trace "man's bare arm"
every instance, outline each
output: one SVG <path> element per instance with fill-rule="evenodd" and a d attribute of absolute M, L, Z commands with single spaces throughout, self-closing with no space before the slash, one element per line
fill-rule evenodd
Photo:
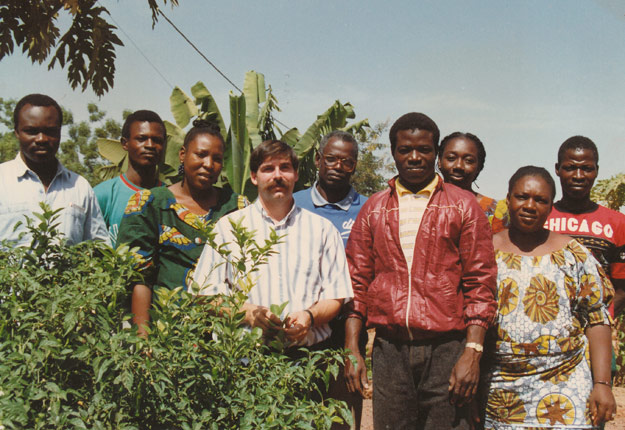
<path fill-rule="evenodd" d="M 345 362 L 345 377 L 348 390 L 353 393 L 358 392 L 364 397 L 366 396 L 365 391 L 369 389 L 369 381 L 367 377 L 367 371 L 364 357 L 361 355 L 358 344 L 360 334 L 363 329 L 363 323 L 360 318 L 350 317 L 346 319 L 345 328 L 345 346 L 356 359 L 356 364 L 355 366 L 349 358 Z"/>
<path fill-rule="evenodd" d="M 475 395 L 478 387 L 480 368 L 479 364 L 482 353 L 471 347 L 467 346 L 452 371 L 449 381 L 450 402 L 462 406 L 470 402 Z M 476 325 L 470 325 L 467 329 L 467 344 L 475 344 L 483 346 L 486 332 L 486 328 Z"/>
<path fill-rule="evenodd" d="M 147 327 L 150 319 L 149 312 L 151 305 L 152 292 L 149 286 L 142 284 L 136 284 L 133 288 L 131 303 L 131 311 L 133 314 L 133 323 L 138 326 L 138 335 L 142 337 L 147 337 L 146 327 Z"/>

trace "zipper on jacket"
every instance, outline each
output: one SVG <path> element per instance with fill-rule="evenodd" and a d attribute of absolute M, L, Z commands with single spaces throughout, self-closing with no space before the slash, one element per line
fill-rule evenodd
<path fill-rule="evenodd" d="M 409 282 L 408 297 L 406 315 L 406 327 L 408 331 L 409 338 L 412 342 L 413 338 L 411 331 L 409 327 L 409 314 L 411 306 L 411 271 L 410 269 L 408 270 L 409 274 L 408 280 Z"/>

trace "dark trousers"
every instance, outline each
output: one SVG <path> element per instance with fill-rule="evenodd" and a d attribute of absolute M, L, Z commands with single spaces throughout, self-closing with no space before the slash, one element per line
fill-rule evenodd
<path fill-rule="evenodd" d="M 373 417 L 375 430 L 389 429 L 396 430 L 406 429 L 441 430 L 447 429 L 464 430 L 469 428 L 466 408 L 457 408 L 450 404 L 448 391 L 451 372 L 464 349 L 464 335 L 459 335 L 422 341 L 396 341 L 376 336 L 373 348 Z"/>

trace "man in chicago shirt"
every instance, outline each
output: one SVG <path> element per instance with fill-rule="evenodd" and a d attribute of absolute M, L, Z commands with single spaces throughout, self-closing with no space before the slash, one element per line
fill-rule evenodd
<path fill-rule="evenodd" d="M 625 306 L 625 215 L 593 202 L 590 198 L 590 193 L 598 173 L 598 150 L 593 141 L 584 136 L 573 136 L 565 141 L 560 147 L 558 153 L 558 161 L 555 166 L 556 173 L 560 180 L 563 196 L 561 200 L 555 203 L 546 225 L 548 229 L 573 236 L 591 251 L 601 264 L 610 278 L 615 288 L 615 297 L 610 311 L 613 316 L 618 316 Z"/>

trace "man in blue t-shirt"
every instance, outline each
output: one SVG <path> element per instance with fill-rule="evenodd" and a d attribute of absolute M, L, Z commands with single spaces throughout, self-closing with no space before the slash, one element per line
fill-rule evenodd
<path fill-rule="evenodd" d="M 362 206 L 367 198 L 357 193 L 351 185 L 350 181 L 356 167 L 358 152 L 358 143 L 352 135 L 343 131 L 334 131 L 324 136 L 321 141 L 315 159 L 315 164 L 318 170 L 318 179 L 312 187 L 298 192 L 294 194 L 295 202 L 298 206 L 311 211 L 330 220 L 340 232 L 344 245 L 346 245 L 353 224 Z"/>
<path fill-rule="evenodd" d="M 162 185 L 159 180 L 157 166 L 161 160 L 166 141 L 166 130 L 163 122 L 159 115 L 152 111 L 146 110 L 138 110 L 127 117 L 122 128 L 121 146 L 128 152 L 128 169 L 124 174 L 97 185 L 94 189 L 99 205 L 104 217 L 112 244 L 116 245 L 117 232 L 130 197 L 140 190 L 147 189 Z"/>
<path fill-rule="evenodd" d="M 318 170 L 318 180 L 309 188 L 295 193 L 294 197 L 296 205 L 315 213 L 331 221 L 340 233 L 345 246 L 358 213 L 367 199 L 355 191 L 350 182 L 356 167 L 358 152 L 358 141 L 350 134 L 343 131 L 334 131 L 324 136 L 321 141 L 315 159 L 315 164 Z M 346 401 L 352 411 L 354 422 L 356 429 L 360 428 L 360 424 L 362 412 L 362 399 L 360 395 L 348 392 L 341 374 L 338 380 L 332 383 L 330 389 L 330 397 Z M 332 341 L 336 348 L 342 348 L 344 344 L 344 319 L 338 318 L 329 323 L 332 330 Z M 364 354 L 367 333 L 364 329 L 360 341 L 361 354 Z M 335 425 L 332 429 L 341 427 Z"/>

